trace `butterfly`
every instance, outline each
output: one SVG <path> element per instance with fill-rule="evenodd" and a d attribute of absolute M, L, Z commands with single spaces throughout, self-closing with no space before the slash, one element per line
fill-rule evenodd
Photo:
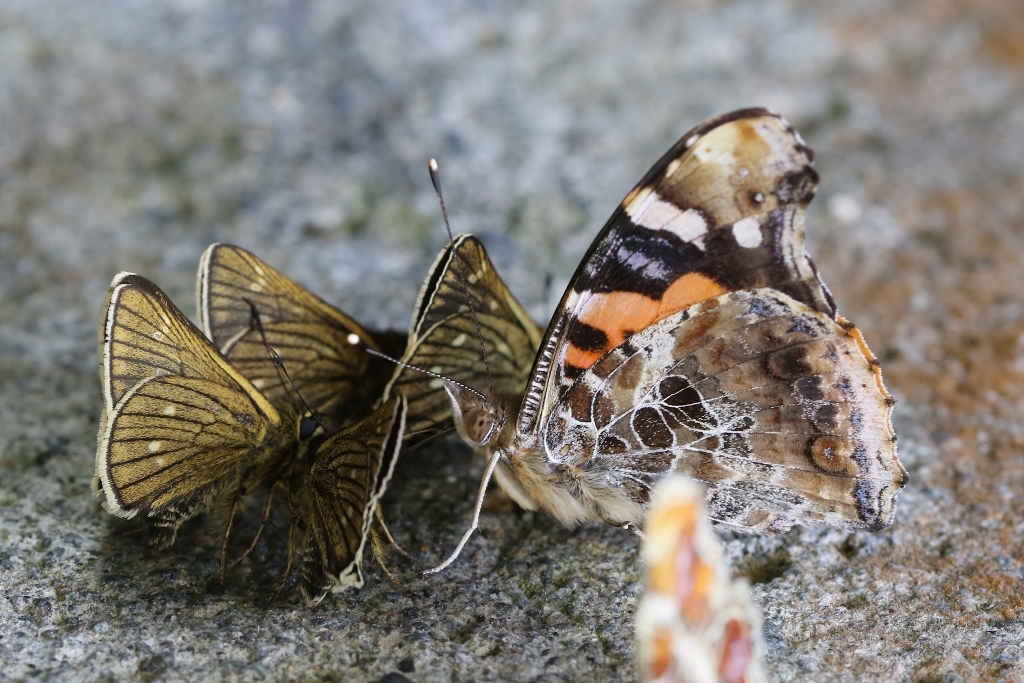
<path fill-rule="evenodd" d="M 645 591 L 639 601 L 636 615 L 637 667 L 641 680 L 651 683 L 754 683 L 766 680 L 763 669 L 764 649 L 761 614 L 751 600 L 746 581 L 732 579 L 722 552 L 721 543 L 712 531 L 705 512 L 701 487 L 693 482 L 669 475 L 657 485 L 645 525 L 642 555 L 646 571 Z"/>
<path fill-rule="evenodd" d="M 101 385 L 104 402 L 96 460 L 97 483 L 108 512 L 129 519 L 141 514 L 152 523 L 154 546 L 168 547 L 174 543 L 180 524 L 219 501 L 242 496 L 283 475 L 297 454 L 300 443 L 301 414 L 275 405 L 236 369 L 154 283 L 139 275 L 123 272 L 115 277 L 110 287 L 101 348 Z"/>
<path fill-rule="evenodd" d="M 367 331 L 348 316 L 246 250 L 233 245 L 219 243 L 211 245 L 202 256 L 196 281 L 200 327 L 227 360 L 276 406 L 288 403 L 306 405 L 330 430 L 366 414 L 366 408 L 377 403 L 392 372 L 391 366 L 365 352 L 364 348 L 395 352 L 395 338 L 405 341 L 405 335 Z M 359 346 L 353 345 L 348 338 L 354 334 L 359 338 Z M 268 354 L 268 345 L 276 355 Z"/>
<path fill-rule="evenodd" d="M 130 518 L 142 512 L 151 522 L 156 547 L 172 546 L 181 523 L 202 511 L 228 508 L 224 544 L 244 494 L 269 486 L 264 522 L 275 490 L 282 490 L 293 514 L 289 556 L 303 550 L 302 592 L 310 602 L 319 602 L 331 587 L 362 586 L 360 563 L 374 512 L 390 478 L 402 439 L 406 411 L 404 399 L 387 402 L 361 421 L 331 436 L 303 457 L 314 433 L 308 427 L 309 403 L 286 373 L 294 361 L 298 386 L 308 390 L 318 409 L 329 410 L 338 400 L 329 392 L 317 391 L 320 380 L 308 367 L 327 367 L 352 344 L 318 355 L 301 347 L 308 335 L 325 332 L 338 336 L 333 324 L 348 319 L 243 249 L 215 244 L 204 256 L 200 282 L 204 327 L 231 332 L 231 305 L 225 270 L 233 266 L 232 284 L 258 294 L 242 301 L 253 317 L 233 330 L 224 348 L 239 358 L 243 373 L 198 330 L 156 285 L 137 275 L 122 272 L 111 285 L 103 334 L 101 376 L 105 402 L 97 456 L 97 479 L 108 512 Z M 246 287 L 241 261 L 260 277 L 258 289 Z M 271 312 L 266 327 L 252 323 L 261 318 L 259 305 Z M 260 357 L 250 335 L 260 333 Z M 354 323 L 342 333 L 350 335 L 362 330 Z M 351 367 L 353 376 L 366 366 L 358 362 Z M 273 354 L 267 335 L 281 346 Z M 350 385 L 360 378 L 343 376 Z M 328 321 L 319 323 L 316 312 Z"/>
<path fill-rule="evenodd" d="M 430 434 L 452 418 L 452 405 L 443 389 L 445 379 L 414 369 L 419 367 L 465 383 L 480 382 L 496 395 L 511 398 L 517 395 L 528 380 L 532 362 L 541 341 L 542 331 L 504 284 L 479 240 L 470 235 L 460 235 L 441 251 L 430 270 L 418 297 L 405 352 L 385 390 L 384 396 L 403 395 L 409 402 L 410 419 L 408 430 L 410 436 Z"/>
<path fill-rule="evenodd" d="M 407 410 L 406 398 L 399 396 L 386 401 L 362 421 L 336 432 L 312 451 L 307 473 L 290 500 L 293 516 L 289 544 L 289 558 L 301 547 L 302 556 L 300 589 L 307 602 L 316 605 L 332 590 L 363 586 L 361 562 L 367 539 L 374 539 L 371 525 L 380 500 L 393 473 L 402 444 Z"/>
<path fill-rule="evenodd" d="M 498 392 L 486 387 L 486 365 L 469 342 L 448 351 L 461 379 L 445 382 L 459 435 L 489 459 L 487 472 L 522 508 L 543 509 L 565 526 L 596 520 L 631 527 L 642 522 L 654 485 L 667 473 L 681 474 L 705 483 L 709 516 L 718 524 L 741 531 L 780 533 L 796 523 L 823 522 L 842 528 L 878 530 L 892 522 L 896 497 L 908 477 L 897 456 L 891 414 L 894 402 L 883 385 L 879 365 L 856 327 L 837 314 L 835 303 L 804 248 L 804 212 L 818 185 L 811 151 L 787 121 L 765 109 L 745 109 L 707 121 L 683 136 L 651 169 L 622 202 L 586 253 L 542 338 L 525 383 Z M 477 314 L 468 301 L 442 300 L 463 321 Z M 484 297 L 469 280 L 461 290 L 463 299 Z M 523 327 L 517 318 L 507 317 L 506 326 Z M 446 330 L 436 330 L 436 340 L 450 338 Z"/>

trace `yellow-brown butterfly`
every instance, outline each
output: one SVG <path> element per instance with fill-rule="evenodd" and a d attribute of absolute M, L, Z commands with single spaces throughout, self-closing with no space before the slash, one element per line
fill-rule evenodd
<path fill-rule="evenodd" d="M 339 372 L 336 366 L 351 342 L 347 339 L 335 348 L 313 339 L 313 352 L 303 352 L 302 343 L 318 332 L 337 342 L 336 321 L 349 319 L 243 250 L 216 244 L 203 259 L 207 277 L 200 279 L 201 298 L 210 272 L 223 272 L 226 262 L 241 259 L 259 269 L 262 299 L 254 298 L 273 313 L 265 327 L 257 303 L 245 298 L 250 326 L 236 331 L 227 349 L 237 353 L 248 373 L 241 373 L 193 326 L 161 290 L 141 276 L 124 273 L 115 278 L 108 295 L 108 312 L 103 329 L 101 374 L 105 396 L 96 474 L 109 512 L 129 518 L 144 512 L 154 529 L 154 545 L 171 546 L 181 523 L 206 509 L 219 510 L 226 519 L 225 547 L 231 524 L 245 494 L 271 485 L 264 514 L 266 520 L 274 490 L 283 490 L 294 518 L 289 542 L 289 566 L 293 551 L 303 550 L 302 593 L 312 603 L 320 602 L 329 590 L 362 585 L 361 559 L 377 504 L 391 476 L 402 439 L 406 410 L 404 398 L 389 401 L 361 422 L 349 426 L 320 444 L 307 458 L 301 458 L 307 441 L 300 433 L 309 405 L 289 376 L 285 362 L 295 362 L 299 384 L 310 391 L 317 409 L 346 406 L 349 418 L 360 408 L 348 395 L 337 398 L 321 388 L 311 366 L 333 371 L 342 392 L 358 379 Z M 269 391 L 262 393 L 248 377 L 251 372 Z M 353 322 L 351 328 L 365 343 L 369 336 Z M 367 363 L 355 361 L 351 373 L 365 372 Z M 280 352 L 266 338 L 270 335 L 280 345 Z M 223 276 L 214 287 L 225 288 Z"/>
<path fill-rule="evenodd" d="M 238 498 L 286 474 L 299 450 L 300 413 L 293 410 L 279 410 L 246 377 L 233 367 L 155 284 L 133 273 L 120 273 L 111 283 L 101 351 L 101 383 L 104 400 L 104 414 L 98 437 L 96 472 L 108 512 L 126 518 L 145 515 L 154 529 L 153 545 L 170 547 L 182 522 L 208 508 L 217 499 Z"/>
<path fill-rule="evenodd" d="M 310 604 L 318 604 L 330 592 L 364 585 L 360 566 L 367 539 L 373 539 L 377 558 L 377 541 L 371 526 L 379 501 L 391 477 L 401 446 L 407 411 L 405 397 L 396 397 L 384 403 L 362 421 L 337 432 L 317 447 L 311 455 L 305 479 L 290 498 L 293 520 L 290 536 L 290 556 L 301 547 L 302 557 L 300 590 Z"/>
<path fill-rule="evenodd" d="M 279 411 L 285 403 L 307 405 L 330 430 L 365 415 L 379 398 L 392 372 L 391 365 L 350 344 L 349 335 L 357 335 L 362 345 L 372 350 L 390 352 L 406 339 L 404 334 L 367 332 L 357 322 L 243 248 L 227 244 L 210 245 L 200 262 L 197 291 L 200 326 L 229 362 L 258 388 Z M 276 352 L 277 360 L 268 352 L 268 346 Z"/>
<path fill-rule="evenodd" d="M 471 235 L 459 235 L 438 255 L 420 292 L 406 349 L 402 357 L 403 363 L 438 373 L 458 382 L 484 385 L 495 394 L 510 400 L 523 392 L 543 333 L 500 278 L 481 243 Z M 452 404 L 444 390 L 444 380 L 399 364 L 385 391 L 385 396 L 404 395 L 409 401 L 409 436 L 428 434 L 452 416 Z"/>

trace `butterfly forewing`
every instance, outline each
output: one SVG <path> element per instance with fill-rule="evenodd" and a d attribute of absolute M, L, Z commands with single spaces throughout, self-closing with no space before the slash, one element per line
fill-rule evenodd
<path fill-rule="evenodd" d="M 724 292 L 770 286 L 827 315 L 834 316 L 835 305 L 804 250 L 803 214 L 817 186 L 812 153 L 785 120 L 763 109 L 747 109 L 713 119 L 687 133 L 654 166 L 625 199 L 598 236 L 577 270 L 548 331 L 519 421 L 522 432 L 543 421 L 559 397 L 582 371 L 633 333 L 692 304 Z"/>
<path fill-rule="evenodd" d="M 290 454 L 294 445 L 295 418 L 292 413 L 281 414 L 246 378 L 233 368 L 157 286 L 140 276 L 122 272 L 111 284 L 102 355 L 103 392 L 106 406 L 100 428 L 97 456 L 97 475 L 110 512 L 127 518 L 143 512 L 167 531 L 156 541 L 164 545 L 173 542 L 176 528 L 183 520 L 205 508 L 220 493 L 271 475 Z"/>
<path fill-rule="evenodd" d="M 444 375 L 472 387 L 490 390 L 500 396 L 515 400 L 524 390 L 540 339 L 540 330 L 507 288 L 495 270 L 482 244 L 473 236 L 461 235 L 439 255 L 421 293 L 403 362 Z M 427 433 L 451 416 L 451 404 L 443 388 L 443 380 L 408 368 L 398 367 L 385 395 L 404 395 L 409 401 L 409 435 Z"/>
<path fill-rule="evenodd" d="M 338 417 L 365 404 L 371 404 L 379 396 L 387 374 L 368 376 L 368 354 L 348 341 L 349 334 L 355 334 L 371 349 L 379 349 L 372 336 L 352 319 L 244 249 L 226 244 L 214 244 L 206 251 L 200 264 L 198 291 L 200 317 L 205 332 L 231 363 L 277 406 L 303 401 L 316 412 Z M 268 349 L 268 345 L 278 354 L 281 364 L 277 364 Z"/>
<path fill-rule="evenodd" d="M 311 456 L 311 464 L 306 480 L 295 496 L 296 528 L 301 528 L 304 538 L 296 544 L 302 546 L 301 590 L 306 599 L 314 603 L 319 602 L 329 590 L 362 585 L 361 562 L 374 512 L 392 474 L 401 446 L 407 411 L 405 398 L 390 399 L 362 421 L 339 431 L 320 445 Z"/>

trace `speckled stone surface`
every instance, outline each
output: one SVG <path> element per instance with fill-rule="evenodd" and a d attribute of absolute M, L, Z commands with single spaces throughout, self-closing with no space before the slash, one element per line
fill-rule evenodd
<path fill-rule="evenodd" d="M 728 537 L 727 553 L 765 611 L 768 672 L 784 681 L 922 681 L 1024 680 L 1024 51 L 1024 8 L 1017 0 L 796 2 L 568 2 L 154 0 L 150 2 L 5 0 L 0 3 L 0 599 L 0 680 L 596 681 L 633 679 L 632 621 L 638 592 L 637 542 L 627 531 L 595 526 L 567 532 L 541 516 L 494 504 L 458 564 L 426 580 L 417 571 L 437 562 L 464 530 L 481 467 L 454 441 L 439 441 L 407 455 L 384 504 L 395 535 L 414 557 L 390 561 L 403 589 L 367 565 L 367 586 L 305 609 L 292 585 L 271 600 L 283 572 L 287 522 L 279 519 L 253 555 L 217 580 L 218 537 L 201 522 L 189 526 L 171 552 L 153 553 L 135 525 L 108 517 L 90 491 L 98 413 L 96 333 L 107 283 L 121 269 L 148 275 L 192 313 L 195 268 L 203 248 L 216 239 L 246 246 L 371 326 L 404 328 L 425 271 L 445 239 L 424 164 L 439 158 L 454 229 L 481 234 L 514 292 L 544 320 L 587 245 L 626 191 L 677 137 L 710 114 L 761 104 L 786 114 L 816 151 L 822 184 L 808 219 L 810 249 L 845 314 L 862 328 L 898 401 L 894 420 L 910 477 L 893 527 L 875 535 L 800 528 L 780 538 Z"/>

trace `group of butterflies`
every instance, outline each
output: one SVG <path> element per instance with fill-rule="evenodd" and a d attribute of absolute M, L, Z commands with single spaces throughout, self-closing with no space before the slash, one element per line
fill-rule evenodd
<path fill-rule="evenodd" d="M 109 513 L 149 520 L 155 546 L 170 547 L 182 522 L 207 510 L 225 520 L 224 543 L 248 493 L 265 492 L 264 522 L 276 496 L 292 514 L 288 558 L 301 555 L 300 591 L 313 604 L 331 591 L 362 584 L 361 559 L 381 517 L 378 505 L 402 452 L 410 442 L 452 427 L 488 461 L 473 520 L 450 563 L 474 530 L 490 477 L 522 508 L 544 510 L 567 527 L 591 520 L 640 529 L 659 481 L 673 474 L 703 483 L 705 515 L 718 525 L 740 531 L 779 533 L 798 523 L 824 522 L 841 528 L 877 530 L 889 524 L 907 475 L 897 456 L 890 395 L 883 386 L 879 366 L 856 327 L 837 314 L 835 303 L 804 248 L 803 214 L 817 187 L 811 151 L 787 121 L 764 109 L 745 109 L 706 121 L 682 137 L 625 198 L 586 253 L 546 330 L 535 323 L 501 281 L 479 240 L 467 234 L 454 238 L 435 261 L 418 298 L 409 335 L 371 332 L 244 249 L 216 243 L 201 258 L 198 287 L 199 326 L 193 325 L 159 288 L 141 276 L 122 272 L 111 284 L 101 338 L 101 373 L 104 407 L 98 438 L 97 479 Z"/>

